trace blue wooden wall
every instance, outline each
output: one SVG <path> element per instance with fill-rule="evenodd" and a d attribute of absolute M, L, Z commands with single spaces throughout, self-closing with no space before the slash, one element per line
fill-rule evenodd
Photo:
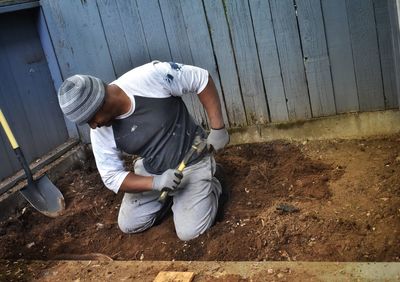
<path fill-rule="evenodd" d="M 39 36 L 37 26 L 40 9 L 31 9 L 31 10 L 0 14 L 0 106 L 28 162 L 41 157 L 68 139 L 68 135 L 63 116 L 59 107 L 55 89 Z M 21 168 L 3 130 L 0 128 L 0 180 L 12 174 Z"/>
<path fill-rule="evenodd" d="M 398 108 L 398 92 L 396 88 L 388 4 L 390 0 L 186 0 L 68 0 L 40 0 L 63 78 L 78 73 L 92 74 L 109 82 L 134 67 L 153 60 L 174 61 L 195 65 L 208 69 L 215 81 L 222 103 L 225 121 L 232 127 L 243 126 L 261 123 L 300 120 L 349 112 L 380 110 Z M 202 123 L 206 125 L 206 115 L 196 97 L 186 97 L 185 101 L 191 113 Z"/>

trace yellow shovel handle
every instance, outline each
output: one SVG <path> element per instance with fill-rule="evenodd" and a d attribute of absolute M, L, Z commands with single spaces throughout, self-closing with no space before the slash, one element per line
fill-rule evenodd
<path fill-rule="evenodd" d="M 177 169 L 179 172 L 183 172 L 183 171 L 186 166 L 185 162 L 183 160 L 178 167 Z"/>
<path fill-rule="evenodd" d="M 11 145 L 13 149 L 15 149 L 19 148 L 19 146 L 12 132 L 4 115 L 3 114 L 2 110 L 0 108 L 0 122 L 6 134 Z"/>

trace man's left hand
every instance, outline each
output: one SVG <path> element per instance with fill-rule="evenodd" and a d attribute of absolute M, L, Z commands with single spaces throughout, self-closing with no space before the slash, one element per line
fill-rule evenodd
<path fill-rule="evenodd" d="M 215 151 L 218 151 L 222 149 L 229 143 L 230 139 L 228 132 L 225 127 L 218 129 L 211 129 L 210 133 L 208 136 L 207 140 L 207 144 L 212 146 Z"/>

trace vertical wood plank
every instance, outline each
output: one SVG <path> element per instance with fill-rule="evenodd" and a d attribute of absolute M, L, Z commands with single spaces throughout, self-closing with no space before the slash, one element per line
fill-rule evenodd
<path fill-rule="evenodd" d="M 328 50 L 329 54 L 335 99 L 337 112 L 342 113 L 352 111 L 358 111 L 359 109 L 357 89 L 350 37 L 345 0 L 337 0 L 333 1 L 329 0 L 321 0 L 326 33 Z"/>
<path fill-rule="evenodd" d="M 297 12 L 301 39 L 302 43 L 304 62 L 308 84 L 311 107 L 313 117 L 332 115 L 336 113 L 329 59 L 322 15 L 320 0 L 303 0 L 297 2 Z"/>
<path fill-rule="evenodd" d="M 190 65 L 194 65 L 191 52 L 189 40 L 186 32 L 186 28 L 181 7 L 179 1 L 161 0 L 159 1 L 165 28 L 166 34 L 170 48 L 172 59 L 173 61 Z M 182 99 L 185 103 L 190 113 L 199 123 L 203 123 L 203 118 L 204 114 L 200 114 L 203 110 L 201 104 L 195 102 L 198 98 L 193 95 L 183 95 Z"/>
<path fill-rule="evenodd" d="M 53 45 L 51 41 L 50 34 L 49 35 L 47 24 L 44 17 L 43 11 L 44 10 L 40 9 L 39 18 L 37 24 L 38 31 L 41 43 L 49 68 L 53 82 L 55 90 L 57 90 L 62 83 L 63 79 L 60 71 L 56 55 L 54 51 Z M 69 120 L 63 115 L 68 134 L 70 138 L 75 138 L 79 139 L 79 133 L 76 125 Z M 56 93 L 53 94 L 56 95 Z"/>
<path fill-rule="evenodd" d="M 176 62 L 193 65 L 193 61 L 188 37 L 186 33 L 186 29 L 181 7 L 179 1 L 159 0 L 166 33 L 171 52 L 172 59 Z"/>
<path fill-rule="evenodd" d="M 57 99 L 45 58 L 36 29 L 35 20 L 36 15 L 30 12 L 26 12 L 15 17 L 7 16 L 6 20 L 9 25 L 15 28 L 2 29 L 2 38 L 5 48 L 2 54 L 8 57 L 9 65 L 8 71 L 13 75 L 18 94 L 19 102 L 23 106 L 23 110 L 26 114 L 26 119 L 22 118 L 18 120 L 20 124 L 25 124 L 32 133 L 32 138 L 28 143 L 33 144 L 34 148 L 26 151 L 32 151 L 31 156 L 36 157 L 46 153 L 68 138 L 62 115 L 58 105 Z M 4 43 L 5 38 L 8 42 Z"/>
<path fill-rule="evenodd" d="M 390 26 L 388 0 L 373 0 L 375 14 L 376 26 L 377 31 L 381 65 L 382 71 L 383 83 L 385 102 L 385 107 L 388 109 L 393 108 L 397 108 L 399 104 L 398 103 L 395 81 L 395 74 L 393 54 L 393 50 Z"/>
<path fill-rule="evenodd" d="M 96 76 L 106 81 L 110 81 L 115 79 L 112 62 L 108 47 L 95 1 L 82 1 L 43 0 L 41 3 L 53 42 L 56 54 L 59 61 L 61 72 L 64 79 L 70 76 L 78 73 L 89 74 Z"/>
<path fill-rule="evenodd" d="M 0 19 L 0 109 L 2 109 L 19 144 L 28 162 L 43 155 L 65 141 L 68 137 L 64 121 L 58 103 L 54 87 L 36 27 L 36 21 L 40 14 L 39 8 L 34 10 L 24 11 L 3 15 Z M 0 171 L 0 178 L 5 177 L 21 168 L 4 134 L 2 133 L 1 151 L 6 152 L 2 156 L 10 162 L 2 163 Z"/>
<path fill-rule="evenodd" d="M 281 66 L 284 85 L 287 101 L 289 118 L 293 120 L 302 119 L 307 119 L 311 117 L 311 112 L 305 75 L 302 53 L 298 31 L 294 5 L 292 0 L 270 0 L 270 4 L 278 50 Z"/>
<path fill-rule="evenodd" d="M 41 0 L 41 4 L 49 30 L 52 39 L 55 52 L 57 56 L 63 79 L 78 73 L 85 74 L 89 74 L 100 78 L 106 82 L 110 82 L 116 78 L 111 57 L 105 36 L 96 2 L 94 1 L 84 1 Z M 89 127 L 86 125 L 78 127 L 81 138 L 84 142 L 90 142 L 89 133 Z"/>
<path fill-rule="evenodd" d="M 227 112 L 231 126 L 240 126 L 247 125 L 246 116 L 242 98 L 235 60 L 226 17 L 222 1 L 208 0 L 204 0 L 204 4 L 206 12 L 207 20 L 209 24 L 210 32 L 219 72 L 221 79 L 221 83 L 225 100 Z"/>
<path fill-rule="evenodd" d="M 384 100 L 381 69 L 379 58 L 379 54 L 377 37 L 373 9 L 372 0 L 347 0 L 346 3 L 347 8 L 353 54 L 359 100 L 360 110 L 364 111 L 373 110 L 384 109 Z"/>
<path fill-rule="evenodd" d="M 97 0 L 97 5 L 100 15 L 105 35 L 109 48 L 110 54 L 113 64 L 115 76 L 118 77 L 133 68 L 128 46 L 125 35 L 123 26 L 116 1 L 114 0 Z"/>
<path fill-rule="evenodd" d="M 220 80 L 215 60 L 209 32 L 204 10 L 203 6 L 201 1 L 193 0 L 180 0 L 181 6 L 184 17 L 185 24 L 189 41 L 194 64 L 208 70 L 213 79 L 220 98 L 223 115 L 225 124 L 229 124 L 226 111 L 225 103 L 223 98 Z M 204 111 L 201 112 L 204 121 L 206 121 Z M 200 105 L 200 101 L 194 100 L 196 104 Z M 200 108 L 201 106 L 195 107 Z"/>
<path fill-rule="evenodd" d="M 390 0 L 388 4 L 389 12 L 390 25 L 391 29 L 392 41 L 393 55 L 395 74 L 395 89 L 397 94 L 398 100 L 399 105 L 400 103 L 400 0 Z"/>
<path fill-rule="evenodd" d="M 163 21 L 158 0 L 136 0 L 139 14 L 147 44 L 151 60 L 171 61 L 171 55 L 169 49 L 168 41 L 166 35 Z"/>
<path fill-rule="evenodd" d="M 10 71 L 2 71 L 0 74 L 1 83 L 0 84 L 0 106 L 15 136 L 26 157 L 29 161 L 33 159 L 33 157 L 39 155 L 36 151 L 36 144 L 30 140 L 34 139 L 28 124 L 20 121 L 26 121 L 27 117 L 22 104 L 20 101 L 20 94 L 17 87 L 17 83 L 13 75 Z M 7 166 L 3 165 L 0 171 L 0 178 L 8 176 L 19 169 L 19 164 L 5 134 L 3 129 L 0 130 L 3 142 L 1 147 L 7 152 L 6 156 L 9 160 Z M 8 56 L 6 54 L 6 39 L 11 41 L 2 35 L 3 31 L 7 28 L 4 22 L 0 20 L 0 51 L 2 55 L 0 57 L 0 70 L 10 70 L 11 68 Z"/>
<path fill-rule="evenodd" d="M 280 121 L 286 121 L 289 119 L 285 95 L 281 73 L 279 58 L 277 49 L 270 8 L 269 1 L 261 0 L 249 0 L 254 29 L 258 53 L 263 78 L 266 91 L 270 114 L 271 121 L 275 122 Z"/>
<path fill-rule="evenodd" d="M 128 0 L 124 1 L 116 1 L 118 8 L 123 28 L 123 31 L 126 39 L 129 52 L 133 67 L 137 67 L 144 64 L 149 62 L 151 60 L 150 57 L 144 33 L 137 6 L 135 0 Z"/>
<path fill-rule="evenodd" d="M 247 1 L 241 0 L 236 1 L 227 1 L 225 2 L 228 21 L 232 37 L 232 42 L 235 55 L 244 104 L 246 111 L 247 119 L 250 124 L 263 123 L 269 121 L 268 110 L 261 73 L 252 24 L 249 6 Z"/>

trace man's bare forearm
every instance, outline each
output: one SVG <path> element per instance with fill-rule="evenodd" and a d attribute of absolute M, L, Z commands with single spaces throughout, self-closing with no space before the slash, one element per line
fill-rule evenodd
<path fill-rule="evenodd" d="M 207 85 L 202 92 L 198 94 L 199 99 L 206 111 L 209 119 L 211 128 L 215 129 L 219 129 L 224 127 L 224 123 L 222 113 L 221 105 L 217 90 L 211 76 L 209 78 Z"/>
<path fill-rule="evenodd" d="M 123 192 L 132 193 L 136 193 L 141 192 L 148 191 L 152 190 L 153 178 L 152 176 L 143 176 L 132 173 L 134 172 L 129 172 L 129 173 L 125 178 L 123 182 L 120 187 L 119 191 Z"/>

